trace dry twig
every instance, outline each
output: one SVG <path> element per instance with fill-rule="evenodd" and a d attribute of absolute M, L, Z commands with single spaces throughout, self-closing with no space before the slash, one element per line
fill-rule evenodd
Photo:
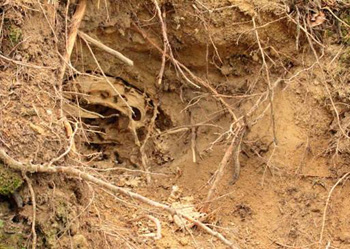
<path fill-rule="evenodd" d="M 157 45 L 151 41 L 149 40 L 151 44 L 155 46 L 162 54 L 162 64 L 161 69 L 159 75 L 158 74 L 159 79 L 158 83 L 161 83 L 161 80 L 164 72 L 165 62 L 165 58 L 168 57 L 172 62 L 174 66 L 180 73 L 185 80 L 190 84 L 197 88 L 201 87 L 196 84 L 188 77 L 187 76 L 183 70 L 184 70 L 188 73 L 193 75 L 186 67 L 185 69 L 181 63 L 180 63 L 174 58 L 172 50 L 169 41 L 166 30 L 166 26 L 162 16 L 160 8 L 157 0 L 153 0 L 153 2 L 156 7 L 159 19 L 160 19 L 162 29 L 163 41 L 164 49 L 162 49 Z M 136 25 L 135 25 L 139 32 L 146 38 L 147 38 L 142 30 Z"/>
<path fill-rule="evenodd" d="M 166 25 L 164 21 L 163 20 L 165 17 L 166 13 L 163 14 L 164 17 L 162 18 L 162 13 L 158 4 L 157 0 L 153 0 L 153 2 L 156 8 L 158 17 L 161 23 L 162 27 L 163 43 L 163 47 L 162 60 L 161 67 L 160 71 L 158 75 L 158 84 L 161 84 L 164 72 L 166 60 L 166 57 L 167 51 L 171 52 L 171 49 L 170 44 L 167 37 Z"/>
<path fill-rule="evenodd" d="M 145 215 L 135 220 L 139 220 L 143 218 L 146 218 L 152 221 L 156 226 L 156 234 L 146 234 L 142 236 L 152 237 L 156 240 L 158 240 L 162 238 L 161 231 L 161 224 L 158 218 L 155 217 L 151 215 Z"/>
<path fill-rule="evenodd" d="M 72 18 L 71 25 L 71 29 L 68 36 L 67 40 L 65 56 L 64 54 L 63 59 L 64 60 L 59 79 L 60 80 L 59 91 L 60 92 L 62 92 L 62 83 L 66 69 L 67 64 L 69 64 L 70 59 L 74 46 L 80 25 L 86 9 L 86 0 L 80 0 L 77 8 Z"/>
<path fill-rule="evenodd" d="M 345 174 L 333 185 L 333 186 L 329 192 L 327 198 L 326 203 L 324 209 L 322 221 L 322 225 L 320 234 L 319 243 L 319 248 L 321 248 L 323 240 L 323 236 L 325 227 L 327 211 L 329 204 L 331 196 L 336 187 L 345 179 L 350 175 L 350 172 L 349 172 Z"/>
<path fill-rule="evenodd" d="M 134 62 L 130 59 L 125 56 L 119 52 L 105 45 L 99 41 L 93 38 L 81 31 L 78 31 L 78 35 L 85 40 L 89 42 L 99 48 L 113 55 L 123 62 L 130 66 L 134 66 Z"/>
<path fill-rule="evenodd" d="M 22 175 L 25 180 L 27 183 L 31 196 L 33 213 L 32 216 L 32 233 L 33 237 L 32 242 L 32 249 L 35 249 L 37 244 L 37 236 L 35 228 L 36 224 L 36 202 L 35 193 L 33 187 L 31 183 L 31 181 L 26 174 L 26 173 L 23 172 Z"/>
<path fill-rule="evenodd" d="M 242 126 L 242 124 L 243 116 L 237 118 L 236 114 L 233 112 L 232 108 L 220 95 L 216 90 L 214 87 L 213 87 L 207 82 L 198 77 L 192 73 L 190 69 L 189 69 L 183 64 L 174 58 L 173 55 L 168 53 L 165 57 L 169 58 L 176 68 L 181 74 L 184 79 L 189 83 L 199 89 L 201 84 L 204 87 L 212 93 L 212 97 L 218 101 L 225 107 L 232 117 L 234 121 L 234 124 L 237 124 L 238 126 Z M 134 26 L 149 43 L 153 46 L 161 53 L 163 53 L 163 51 L 153 40 L 149 38 L 145 32 L 139 27 L 135 24 L 134 25 Z M 185 74 L 187 72 L 188 76 Z M 195 81 L 196 83 L 192 82 Z M 192 80 L 189 79 L 191 78 Z"/>
<path fill-rule="evenodd" d="M 150 184 L 151 180 L 151 175 L 149 171 L 148 160 L 145 150 L 146 147 L 145 147 L 148 141 L 151 136 L 152 132 L 154 128 L 156 117 L 157 119 L 158 111 L 158 104 L 155 104 L 154 109 L 153 115 L 150 122 L 145 140 L 144 141 L 140 147 L 141 158 L 142 162 L 143 169 L 146 173 L 146 179 L 148 184 Z"/>
<path fill-rule="evenodd" d="M 273 96 L 274 94 L 272 85 L 270 79 L 270 74 L 268 66 L 266 63 L 265 57 L 265 53 L 263 48 L 262 47 L 259 36 L 256 26 L 255 17 L 253 17 L 252 20 L 255 33 L 257 42 L 260 50 L 263 63 L 263 68 L 264 66 L 266 74 L 266 78 L 268 85 L 268 95 L 270 103 L 270 107 L 272 123 L 273 134 L 274 144 L 277 145 L 276 129 L 275 118 L 273 102 Z"/>
<path fill-rule="evenodd" d="M 132 114 L 134 114 L 134 112 L 132 108 L 129 104 L 126 99 L 123 98 L 121 94 L 116 88 L 114 85 L 108 78 L 104 72 L 93 51 L 87 40 L 85 40 L 82 36 L 81 38 L 83 39 L 87 46 L 96 64 L 103 76 L 106 81 L 113 90 L 120 98 L 125 104 L 128 108 L 129 112 L 128 118 L 129 116 L 130 122 L 134 122 L 134 120 L 132 118 Z M 140 146 L 140 142 L 138 136 L 138 135 L 134 126 L 131 126 L 131 130 L 133 134 L 135 140 L 135 144 L 138 146 Z"/>
<path fill-rule="evenodd" d="M 215 174 L 214 178 L 215 178 L 213 183 L 209 191 L 207 196 L 206 201 L 202 208 L 202 212 L 208 212 L 211 203 L 217 193 L 218 184 L 222 179 L 224 175 L 224 170 L 228 164 L 231 160 L 232 155 L 234 154 L 235 158 L 235 163 L 237 164 L 238 161 L 238 165 L 235 165 L 236 167 L 236 171 L 234 177 L 234 181 L 238 179 L 239 169 L 239 152 L 241 140 L 242 136 L 243 136 L 244 130 L 243 128 L 237 128 L 235 132 L 231 141 L 230 145 L 226 151 L 219 165 L 218 169 Z"/>
<path fill-rule="evenodd" d="M 75 140 L 74 138 L 78 130 L 78 125 L 79 124 L 75 123 L 75 130 L 72 132 L 71 128 L 67 130 L 67 132 L 69 136 L 69 145 L 66 151 L 61 154 L 56 158 L 54 158 L 50 161 L 49 166 L 65 157 L 66 155 L 72 152 L 74 152 L 73 149 L 75 149 Z M 68 127 L 70 127 L 70 126 L 68 122 Z"/>
<path fill-rule="evenodd" d="M 40 66 L 32 64 L 30 64 L 23 62 L 14 60 L 6 57 L 0 54 L 0 58 L 9 62 L 19 65 L 31 68 L 40 69 L 49 69 L 53 70 L 57 68 L 52 67 Z"/>
<path fill-rule="evenodd" d="M 196 140 L 197 134 L 196 136 L 197 129 L 196 127 L 192 127 L 191 130 L 191 147 L 193 162 L 196 163 L 197 163 L 197 153 Z"/>

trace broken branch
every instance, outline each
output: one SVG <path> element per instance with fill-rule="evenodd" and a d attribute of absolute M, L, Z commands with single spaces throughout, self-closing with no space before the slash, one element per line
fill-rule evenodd
<path fill-rule="evenodd" d="M 206 201 L 203 207 L 202 208 L 202 212 L 208 212 L 209 207 L 217 192 L 218 184 L 222 179 L 224 175 L 224 170 L 228 164 L 231 160 L 233 153 L 235 157 L 235 163 L 237 163 L 237 159 L 239 155 L 240 145 L 241 140 L 244 132 L 244 128 L 237 128 L 235 133 L 234 134 L 229 147 L 227 149 L 219 165 L 218 169 L 215 174 L 214 178 L 215 178 L 213 183 L 208 193 Z M 236 169 L 236 171 L 234 174 L 234 182 L 239 175 L 239 169 L 240 169 L 239 165 L 235 165 Z M 239 159 L 238 162 L 239 164 Z"/>
<path fill-rule="evenodd" d="M 125 56 L 119 52 L 105 45 L 99 41 L 91 37 L 85 33 L 81 31 L 78 31 L 78 35 L 85 40 L 99 48 L 113 55 L 123 62 L 130 66 L 134 66 L 134 62 L 130 59 Z"/>

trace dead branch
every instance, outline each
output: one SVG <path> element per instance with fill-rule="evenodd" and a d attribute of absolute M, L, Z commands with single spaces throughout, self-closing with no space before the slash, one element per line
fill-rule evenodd
<path fill-rule="evenodd" d="M 345 174 L 333 185 L 333 186 L 329 192 L 327 198 L 326 203 L 324 209 L 322 221 L 322 225 L 320 234 L 319 243 L 319 248 L 321 248 L 323 240 L 323 236 L 325 227 L 327 211 L 329 204 L 331 196 L 336 187 L 346 178 L 350 175 L 350 172 L 349 172 Z"/>
<path fill-rule="evenodd" d="M 80 25 L 86 9 L 86 0 L 80 0 L 77 8 L 72 18 L 71 25 L 71 29 L 68 36 L 66 44 L 66 51 L 64 57 L 63 55 L 63 60 L 64 60 L 59 79 L 60 81 L 59 92 L 62 92 L 62 81 L 66 70 L 67 64 L 69 64 L 70 59 L 74 46 Z"/>
<path fill-rule="evenodd" d="M 32 242 L 32 249 L 36 249 L 37 241 L 37 236 L 35 228 L 36 224 L 36 202 L 35 193 L 33 187 L 31 183 L 31 181 L 26 174 L 27 173 L 22 173 L 23 178 L 24 178 L 27 183 L 31 196 L 33 213 L 32 216 L 32 233 L 33 237 Z"/>
<path fill-rule="evenodd" d="M 78 29 L 80 25 L 86 9 L 86 0 L 80 0 L 77 8 L 72 18 L 71 29 L 66 41 L 66 49 L 65 53 L 63 57 L 63 64 L 61 70 L 60 75 L 58 79 L 59 80 L 58 85 L 59 94 L 63 94 L 63 80 L 66 70 L 67 65 L 70 65 L 70 58 L 73 50 L 77 35 Z M 74 137 L 73 133 L 68 121 L 63 112 L 63 99 L 61 96 L 60 101 L 60 115 L 63 120 L 66 130 L 70 140 L 70 144 L 66 152 L 57 158 L 52 160 L 58 160 L 63 157 L 67 154 L 76 152 Z M 75 131 L 77 131 L 77 127 Z"/>
<path fill-rule="evenodd" d="M 158 104 L 155 104 L 153 116 L 152 116 L 148 129 L 146 137 L 143 143 L 140 148 L 141 157 L 143 169 L 146 173 L 146 179 L 148 184 L 150 184 L 151 180 L 151 175 L 149 171 L 148 160 L 145 150 L 145 147 L 148 141 L 151 136 L 152 132 L 154 128 L 156 117 L 157 119 L 158 111 Z"/>
<path fill-rule="evenodd" d="M 165 54 L 167 58 L 170 59 L 174 66 L 180 73 L 181 75 L 188 83 L 197 88 L 202 88 L 196 84 L 187 76 L 183 70 L 184 69 L 182 64 L 174 58 L 170 45 L 168 46 L 169 52 Z M 164 51 L 154 42 L 149 38 L 148 37 L 143 30 L 140 29 L 137 25 L 133 23 L 138 32 L 140 32 L 142 36 L 146 39 L 163 55 Z M 186 69 L 185 70 L 185 71 L 189 71 L 191 74 L 190 70 Z"/>
<path fill-rule="evenodd" d="M 38 66 L 39 65 L 30 64 L 19 61 L 14 60 L 6 57 L 0 54 L 0 58 L 9 62 L 19 65 L 31 68 L 40 69 L 49 69 L 53 70 L 57 68 L 54 67 Z"/>
<path fill-rule="evenodd" d="M 68 119 L 65 116 L 63 119 L 64 128 L 65 127 L 68 138 L 70 138 L 71 142 L 71 150 L 69 152 L 70 155 L 73 156 L 78 153 L 77 152 L 76 147 L 74 139 L 74 134 L 77 130 L 77 126 L 74 132 L 70 124 L 69 123 Z"/>
<path fill-rule="evenodd" d="M 125 56 L 119 52 L 105 45 L 99 41 L 91 37 L 85 33 L 81 31 L 78 31 L 78 35 L 82 38 L 99 48 L 113 55 L 123 62 L 130 66 L 134 66 L 134 62 L 130 59 Z"/>
<path fill-rule="evenodd" d="M 234 165 L 234 172 L 233 177 L 232 184 L 237 183 L 235 182 L 239 179 L 240 173 L 240 162 L 239 158 L 241 150 L 241 145 L 243 137 L 245 130 L 243 130 L 239 135 L 237 139 L 240 141 L 238 141 L 233 153 Z"/>
<path fill-rule="evenodd" d="M 224 170 L 228 164 L 231 160 L 232 155 L 235 154 L 235 164 L 239 155 L 239 151 L 241 139 L 242 135 L 243 137 L 244 129 L 242 128 L 236 128 L 236 131 L 235 131 L 232 139 L 230 145 L 226 151 L 219 165 L 218 169 L 215 174 L 214 178 L 215 178 L 213 183 L 208 193 L 205 203 L 202 208 L 202 212 L 208 212 L 209 207 L 212 201 L 217 193 L 218 184 L 222 179 L 224 175 Z M 239 171 L 234 173 L 237 178 L 236 173 L 240 174 L 239 173 Z M 238 170 L 239 169 L 239 165 L 235 165 L 238 166 Z M 236 150 L 234 154 L 234 149 Z"/>
<path fill-rule="evenodd" d="M 192 159 L 194 163 L 197 163 L 197 155 L 199 155 L 196 144 L 197 134 L 198 126 L 194 126 L 195 123 L 191 111 L 189 111 L 190 120 L 191 126 L 190 130 L 191 132 L 191 143 Z"/>
<path fill-rule="evenodd" d="M 220 102 L 221 104 L 227 108 L 227 110 L 230 114 L 237 125 L 242 126 L 241 121 L 242 123 L 243 116 L 242 116 L 238 118 L 237 117 L 233 111 L 231 106 L 222 98 L 221 98 L 219 93 L 218 93 L 214 87 L 213 87 L 207 82 L 198 77 L 192 73 L 190 69 L 189 69 L 183 64 L 177 60 L 173 57 L 172 53 L 169 52 L 165 57 L 169 58 L 176 68 L 181 74 L 184 79 L 192 85 L 196 87 L 196 88 L 200 88 L 200 84 L 212 93 L 213 98 Z M 163 53 L 163 50 L 151 39 L 150 39 L 144 31 L 134 23 L 134 26 L 141 35 L 153 46 L 161 53 Z M 188 75 L 187 77 L 185 73 L 189 74 Z M 197 84 L 193 82 L 193 81 L 197 82 Z"/>
<path fill-rule="evenodd" d="M 71 134 L 71 128 L 67 130 L 67 132 L 69 136 L 69 145 L 66 151 L 61 154 L 56 158 L 52 159 L 48 165 L 50 166 L 54 163 L 60 160 L 66 156 L 67 154 L 71 153 L 73 148 L 75 149 L 75 141 L 74 136 L 75 138 L 76 133 L 78 130 L 78 125 L 79 124 L 75 123 L 75 129 Z M 68 122 L 69 128 L 70 126 Z"/>
<path fill-rule="evenodd" d="M 153 0 L 153 2 L 156 8 L 158 17 L 161 23 L 162 28 L 163 42 L 163 46 L 162 61 L 160 70 L 158 76 L 158 84 L 161 84 L 164 72 L 166 60 L 166 56 L 168 49 L 171 50 L 170 44 L 167 37 L 167 30 L 165 22 L 162 20 L 166 18 L 165 17 L 166 13 L 163 14 L 164 17 L 162 19 L 162 13 L 158 4 L 157 0 Z"/>
<path fill-rule="evenodd" d="M 161 234 L 161 224 L 159 220 L 159 219 L 156 218 L 150 215 L 146 215 L 146 217 L 155 223 L 157 229 L 156 236 L 155 235 L 154 239 L 157 240 L 161 239 L 162 235 Z"/>
<path fill-rule="evenodd" d="M 260 50 L 263 63 L 263 68 L 264 66 L 266 74 L 266 78 L 268 85 L 268 95 L 270 103 L 270 107 L 272 123 L 273 135 L 274 144 L 277 145 L 276 129 L 275 118 L 273 102 L 273 96 L 274 94 L 272 85 L 270 79 L 270 74 L 269 69 L 266 63 L 265 57 L 265 53 L 263 48 L 262 47 L 259 36 L 256 26 L 255 17 L 253 17 L 252 20 L 255 33 L 257 42 Z"/>
<path fill-rule="evenodd" d="M 191 147 L 193 162 L 196 163 L 197 163 L 197 156 L 196 139 L 197 135 L 196 134 L 197 129 L 196 127 L 192 127 L 191 130 Z"/>
<path fill-rule="evenodd" d="M 113 185 L 110 183 L 93 176 L 80 170 L 71 167 L 65 166 L 53 166 L 32 164 L 19 162 L 11 157 L 2 149 L 0 149 L 0 159 L 9 167 L 14 170 L 23 172 L 40 173 L 51 173 L 49 174 L 62 173 L 68 176 L 73 176 L 95 184 L 102 188 L 110 190 L 114 193 L 122 195 L 141 202 L 156 208 L 159 208 L 168 212 L 173 215 L 177 215 L 191 222 L 204 231 L 213 236 L 217 238 L 226 245 L 231 248 L 238 249 L 239 247 L 234 243 L 228 240 L 220 233 L 213 230 L 203 223 L 187 215 L 182 213 L 175 209 L 169 206 L 150 199 L 141 195 L 137 193 L 132 192 L 124 188 Z"/>
<path fill-rule="evenodd" d="M 146 234 L 142 236 L 152 237 L 156 240 L 158 240 L 162 238 L 161 231 L 161 224 L 158 218 L 155 217 L 150 215 L 145 215 L 143 216 L 142 216 L 136 219 L 136 220 L 140 220 L 141 219 L 146 218 L 152 221 L 156 226 L 156 234 L 152 233 L 150 234 Z"/>

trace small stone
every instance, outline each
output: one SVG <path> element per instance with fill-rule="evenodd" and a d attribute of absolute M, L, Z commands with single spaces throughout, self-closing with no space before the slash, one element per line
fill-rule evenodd
<path fill-rule="evenodd" d="M 179 241 L 179 243 L 183 246 L 187 246 L 189 243 L 189 239 L 187 238 L 181 238 Z"/>
<path fill-rule="evenodd" d="M 88 249 L 89 247 L 87 240 L 83 235 L 79 234 L 78 234 L 73 237 L 73 241 L 74 249 Z"/>
<path fill-rule="evenodd" d="M 76 235 L 78 232 L 79 224 L 76 222 L 74 223 L 70 226 L 70 231 L 71 235 Z"/>
<path fill-rule="evenodd" d="M 22 56 L 20 54 L 16 54 L 15 56 L 15 60 L 20 61 L 22 61 Z"/>

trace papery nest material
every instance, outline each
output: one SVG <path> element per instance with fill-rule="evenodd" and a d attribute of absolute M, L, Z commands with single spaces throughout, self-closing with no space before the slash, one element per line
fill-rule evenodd
<path fill-rule="evenodd" d="M 312 27 L 318 26 L 322 24 L 327 20 L 325 14 L 321 11 L 314 13 L 309 15 L 309 26 Z"/>

